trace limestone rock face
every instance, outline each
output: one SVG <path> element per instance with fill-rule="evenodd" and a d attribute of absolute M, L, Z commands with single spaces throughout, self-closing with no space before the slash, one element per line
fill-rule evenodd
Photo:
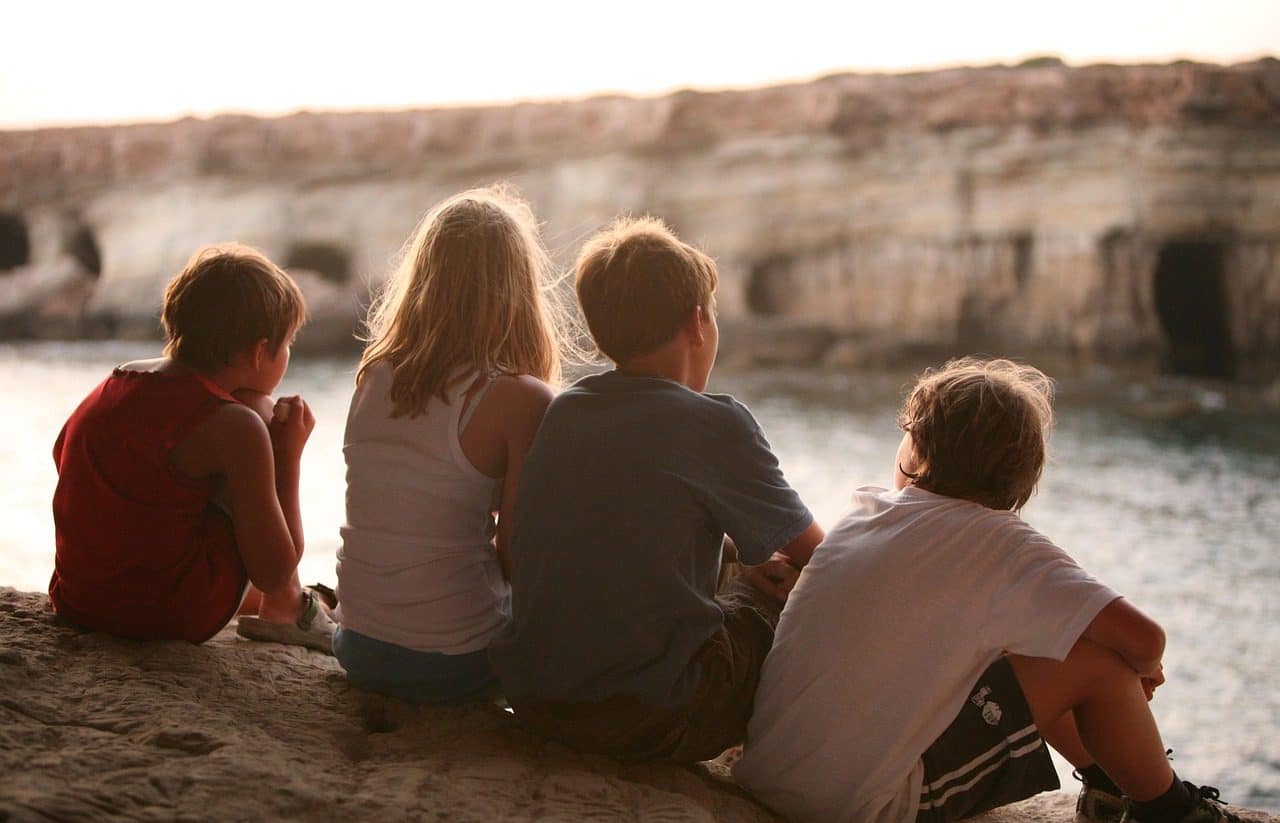
<path fill-rule="evenodd" d="M 227 629 L 206 644 L 132 642 L 58 624 L 45 596 L 0 588 L 0 820 L 246 820 L 250 819 L 357 820 L 437 819 L 453 821 L 548 820 L 772 821 L 776 817 L 748 797 L 715 762 L 690 768 L 659 764 L 623 765 L 603 757 L 583 756 L 523 734 L 509 715 L 492 704 L 417 708 L 350 687 L 333 658 L 303 649 L 243 641 Z M 976 821 L 1066 823 L 1073 818 L 1073 797 L 1054 793 L 996 811 Z M 1280 823 L 1266 814 L 1251 819 Z"/>
<path fill-rule="evenodd" d="M 89 332 L 128 334 L 151 329 L 161 285 L 201 243 L 239 239 L 298 269 L 329 261 L 322 275 L 349 295 L 316 317 L 332 328 L 315 339 L 342 337 L 352 314 L 428 206 L 462 188 L 506 178 L 523 190 L 546 223 L 545 236 L 558 261 L 568 262 L 584 237 L 619 213 L 655 213 L 717 257 L 723 270 L 719 299 L 727 324 L 767 331 L 758 359 L 858 362 L 900 349 L 1128 356 L 1200 373 L 1274 372 L 1280 355 L 1280 61 L 1266 59 L 1247 64 L 1071 67 L 1053 63 L 888 76 L 846 75 L 756 90 L 384 113 L 300 114 L 271 120 L 229 116 L 167 124 L 0 133 L 0 247 L 21 232 L 36 264 L 92 243 L 98 278 L 84 309 Z M 800 336 L 774 348 L 777 330 L 795 327 Z"/>

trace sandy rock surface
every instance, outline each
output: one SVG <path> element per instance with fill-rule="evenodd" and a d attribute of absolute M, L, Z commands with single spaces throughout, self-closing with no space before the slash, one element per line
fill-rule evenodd
<path fill-rule="evenodd" d="M 501 708 L 483 703 L 457 708 L 416 708 L 349 687 L 333 658 L 301 649 L 243 641 L 227 630 L 205 645 L 133 642 L 81 631 L 55 621 L 45 596 L 0 588 L 0 821 L 55 820 L 322 820 L 547 820 L 770 821 L 774 816 L 741 793 L 715 765 L 693 770 L 669 765 L 622 765 L 605 758 L 582 756 L 524 734 Z M 1051 794 L 984 818 L 990 822 L 1071 820 L 1072 797 Z"/>

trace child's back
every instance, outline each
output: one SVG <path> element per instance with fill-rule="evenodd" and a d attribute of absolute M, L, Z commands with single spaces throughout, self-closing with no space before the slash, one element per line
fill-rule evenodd
<path fill-rule="evenodd" d="M 729 396 L 697 393 L 674 381 L 613 371 L 582 379 L 552 402 L 528 459 L 518 507 L 513 585 L 526 596 L 513 625 L 493 651 L 511 700 L 599 701 L 622 693 L 664 705 L 679 705 L 691 698 L 697 672 L 685 666 L 724 619 L 712 600 L 721 568 L 720 546 L 726 530 L 744 563 L 759 564 L 811 523 L 811 516 L 788 485 L 749 411 Z"/>
<path fill-rule="evenodd" d="M 493 642 L 492 659 L 519 721 L 579 748 L 634 759 L 703 760 L 741 742 L 755 686 L 786 589 L 821 537 L 821 530 L 788 484 L 750 412 L 729 397 L 704 394 L 720 338 L 714 312 L 715 266 L 709 257 L 679 240 L 660 222 L 621 220 L 585 244 L 577 265 L 577 291 L 594 341 L 619 369 L 584 379 L 555 401 L 539 430 L 521 485 L 513 553 L 513 623 Z M 726 533 L 736 543 L 737 557 L 757 567 L 748 577 L 719 588 Z"/>
<path fill-rule="evenodd" d="M 306 316 L 302 295 L 289 276 L 253 249 L 232 245 L 201 249 L 166 287 L 161 318 L 166 338 L 164 357 L 127 364 L 117 369 L 84 400 L 66 423 L 53 452 L 60 477 L 53 501 L 57 549 L 49 596 L 56 612 L 86 627 L 135 638 L 205 640 L 226 624 L 243 605 L 258 616 L 246 615 L 238 627 L 243 635 L 327 649 L 332 626 L 311 595 L 300 588 L 295 570 L 304 545 L 298 500 L 299 460 L 314 421 L 301 398 L 289 398 L 277 420 L 270 397 L 287 369 L 293 337 Z"/>
<path fill-rule="evenodd" d="M 352 399 L 343 446 L 347 467 L 347 515 L 338 562 L 341 592 L 340 621 L 344 628 L 413 649 L 461 654 L 484 649 L 509 615 L 509 590 L 492 543 L 501 482 L 479 472 L 464 454 L 458 438 L 482 397 L 473 395 L 469 406 L 464 400 L 477 375 L 468 375 L 449 389 L 444 400 L 432 396 L 421 416 L 392 418 L 389 398 L 392 375 L 390 364 L 380 363 L 369 369 Z"/>
<path fill-rule="evenodd" d="M 789 599 L 762 676 L 743 758 L 734 771 L 742 784 L 778 811 L 796 820 L 949 823 L 1059 786 L 1045 743 L 1051 744 L 1073 764 L 1084 781 L 1075 819 L 1079 823 L 1156 822 L 1199 823 L 1234 819 L 1215 802 L 1218 792 L 1177 781 L 1147 702 L 1164 679 L 1161 661 L 1166 637 L 1160 627 L 1016 516 L 1037 485 L 1046 457 L 1045 433 L 1052 422 L 1051 384 L 1041 371 L 1009 362 L 965 359 L 921 377 L 898 418 L 904 433 L 894 464 L 895 491 L 860 490 L 849 513 L 819 548 Z"/>
<path fill-rule="evenodd" d="M 1012 513 L 910 487 L 895 491 L 864 489 L 854 495 L 853 508 L 829 534 L 790 597 L 765 669 L 744 757 L 734 772 L 763 801 L 804 819 L 884 821 L 909 820 L 922 796 L 925 752 L 977 692 L 982 674 L 1006 652 L 1062 660 L 1098 612 L 1119 595 L 1089 576 L 1063 552 Z M 1044 753 L 1034 725 L 1028 721 L 1008 754 L 1014 757 Z M 1000 720 L 1002 698 L 991 698 L 992 725 Z"/>
<path fill-rule="evenodd" d="M 178 375 L 117 369 L 84 400 L 65 425 L 53 450 L 60 477 L 53 503 L 58 549 L 49 595 L 57 612 L 85 627 L 130 637 L 185 639 L 200 642 L 218 631 L 235 614 L 248 579 L 227 516 L 210 506 L 215 490 L 214 478 L 188 479 L 177 476 L 171 460 L 174 447 L 221 405 L 238 401 L 197 373 Z"/>
<path fill-rule="evenodd" d="M 494 681 L 486 653 L 490 639 L 509 617 L 508 557 L 517 488 L 525 455 L 559 378 L 560 349 L 564 339 L 545 296 L 549 269 L 531 209 L 503 189 L 481 189 L 458 194 L 433 208 L 421 222 L 370 312 L 368 344 L 358 373 L 343 445 L 347 468 L 347 519 L 338 558 L 340 628 L 335 636 L 335 654 L 353 683 L 416 702 L 448 702 L 483 694 Z"/>

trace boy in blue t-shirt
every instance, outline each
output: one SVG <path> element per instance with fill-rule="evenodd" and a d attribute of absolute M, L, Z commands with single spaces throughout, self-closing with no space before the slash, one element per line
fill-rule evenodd
<path fill-rule="evenodd" d="M 745 407 L 727 395 L 703 394 L 719 346 L 714 302 L 717 268 L 708 256 L 680 241 L 660 221 L 623 219 L 587 242 L 575 266 L 578 296 L 597 347 L 618 365 L 615 370 L 580 380 L 551 403 L 524 465 L 518 497 L 512 552 L 513 621 L 491 645 L 491 658 L 518 719 L 531 729 L 577 748 L 629 759 L 705 760 L 742 741 L 763 660 L 769 650 L 783 600 L 824 534 L 784 477 L 757 423 Z M 754 569 L 722 585 L 722 563 L 734 557 Z"/>

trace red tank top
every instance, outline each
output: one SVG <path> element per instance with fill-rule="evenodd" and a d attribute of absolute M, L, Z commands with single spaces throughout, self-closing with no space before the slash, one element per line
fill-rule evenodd
<path fill-rule="evenodd" d="M 214 479 L 190 480 L 171 465 L 171 453 L 187 434 L 223 403 L 238 401 L 199 374 L 177 375 L 117 370 L 87 396 L 64 425 L 52 452 L 59 476 L 53 502 L 56 537 L 56 558 L 49 593 L 55 612 L 87 628 L 133 638 L 205 641 L 236 614 L 248 577 L 236 547 L 229 517 L 211 504 Z"/>

